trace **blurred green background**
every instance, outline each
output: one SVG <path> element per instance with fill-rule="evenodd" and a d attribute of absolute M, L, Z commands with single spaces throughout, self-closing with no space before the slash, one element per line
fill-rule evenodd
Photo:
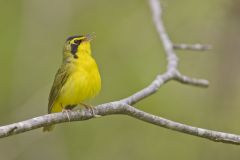
<path fill-rule="evenodd" d="M 50 88 L 57 69 L 61 62 L 63 42 L 70 35 L 95 32 L 97 36 L 92 45 L 94 55 L 100 67 L 103 85 L 101 94 L 90 103 L 99 104 L 120 99 L 130 95 L 149 84 L 157 74 L 165 71 L 166 62 L 162 46 L 153 24 L 148 2 L 144 0 L 67 0 L 21 0 L 17 1 L 5 0 L 0 0 L 0 74 L 0 124 L 3 125 L 45 114 L 47 110 L 47 101 Z M 198 43 L 212 44 L 215 49 L 205 52 L 177 51 L 180 58 L 180 71 L 190 76 L 205 78 L 209 80 L 211 84 L 209 88 L 205 89 L 184 85 L 174 82 L 167 83 L 154 95 L 138 103 L 136 107 L 147 112 L 162 116 L 169 119 L 196 126 L 210 129 L 240 134 L 240 82 L 239 68 L 240 64 L 240 0 L 204 0 L 200 1 L 184 0 L 162 0 L 165 25 L 172 40 L 176 43 Z M 125 116 L 120 115 L 116 116 L 109 116 L 82 122 L 67 123 L 58 125 L 52 133 L 44 133 L 39 129 L 0 140 L 0 158 L 6 160 L 40 160 L 44 159 L 71 160 L 79 159 L 90 160 L 96 159 L 113 160 L 178 159 L 184 160 L 239 159 L 240 155 L 240 150 L 239 146 L 212 142 L 207 140 L 168 130 Z"/>

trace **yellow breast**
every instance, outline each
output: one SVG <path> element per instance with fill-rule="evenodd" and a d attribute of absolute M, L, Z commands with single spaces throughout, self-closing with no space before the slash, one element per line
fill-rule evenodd
<path fill-rule="evenodd" d="M 82 55 L 84 56 L 79 56 L 77 60 L 73 62 L 70 63 L 72 63 L 70 69 L 71 74 L 62 88 L 58 98 L 57 99 L 56 110 L 59 110 L 59 105 L 60 103 L 62 107 L 66 107 L 68 105 L 76 105 L 84 101 L 97 95 L 99 92 L 101 88 L 101 80 L 97 65 L 94 59 L 89 55 Z"/>

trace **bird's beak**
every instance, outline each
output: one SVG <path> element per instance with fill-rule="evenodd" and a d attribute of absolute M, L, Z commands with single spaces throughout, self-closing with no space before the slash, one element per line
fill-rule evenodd
<path fill-rule="evenodd" d="M 86 34 L 85 36 L 87 41 L 92 41 L 96 36 L 97 35 L 93 32 L 94 33 Z"/>

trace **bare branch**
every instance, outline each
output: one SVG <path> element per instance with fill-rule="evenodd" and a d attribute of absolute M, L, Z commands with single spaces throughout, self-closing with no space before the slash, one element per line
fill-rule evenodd
<path fill-rule="evenodd" d="M 209 130 L 195 127 L 172 121 L 164 118 L 147 113 L 133 107 L 129 105 L 118 102 L 114 102 L 110 103 L 104 104 L 94 107 L 94 112 L 98 115 L 104 116 L 117 114 L 128 115 L 137 119 L 162 127 L 180 132 L 200 137 L 208 139 L 213 141 L 227 143 L 236 144 L 240 145 L 240 136 L 233 134 L 226 133 Z M 47 124 L 54 124 L 75 121 L 81 121 L 89 119 L 94 118 L 94 117 L 89 110 L 84 109 L 84 110 L 65 112 L 46 115 L 34 118 L 24 121 L 5 126 L 0 127 L 0 137 L 4 137 L 24 132 L 41 127 Z M 68 118 L 69 115 L 70 121 Z"/>
<path fill-rule="evenodd" d="M 203 87 L 207 87 L 209 86 L 209 82 L 207 80 L 201 79 L 192 78 L 181 74 L 178 72 L 176 77 L 175 78 L 175 79 L 184 84 L 186 84 L 196 86 Z"/>
<path fill-rule="evenodd" d="M 181 74 L 178 70 L 178 58 L 174 50 L 174 46 L 167 33 L 164 27 L 162 19 L 162 13 L 159 1 L 157 0 L 149 0 L 151 10 L 153 16 L 153 20 L 160 38 L 163 44 L 168 63 L 168 67 L 166 72 L 157 76 L 150 85 L 130 96 L 121 100 L 100 105 L 96 106 L 94 109 L 94 113 L 97 115 L 104 116 L 118 114 L 127 115 L 155 125 L 180 132 L 204 138 L 214 141 L 219 142 L 235 144 L 240 144 L 240 136 L 238 135 L 227 133 L 214 131 L 206 129 L 191 126 L 176 122 L 157 116 L 147 113 L 133 107 L 132 105 L 153 94 L 164 84 L 171 80 L 174 80 L 185 84 L 203 87 L 208 87 L 208 82 L 207 80 L 192 78 Z M 41 116 L 37 117 L 27 120 L 0 127 L 0 137 L 6 137 L 12 135 L 21 133 L 45 126 L 50 125 L 67 122 L 88 120 L 89 119 L 97 117 L 93 115 L 88 110 L 82 109 L 84 110 L 66 112 L 62 113 L 55 113 Z M 186 49 L 189 47 L 185 47 Z"/>
<path fill-rule="evenodd" d="M 156 27 L 156 29 L 163 44 L 164 50 L 165 48 L 165 53 L 167 57 L 168 63 L 168 71 L 172 70 L 175 71 L 177 67 L 178 63 L 178 59 L 173 49 L 173 45 L 166 31 L 161 18 L 162 18 L 162 11 L 160 6 L 160 2 L 157 0 L 149 0 L 150 5 L 152 12 L 153 17 L 153 21 Z"/>
<path fill-rule="evenodd" d="M 166 73 L 162 75 L 158 75 L 154 81 L 148 86 L 134 94 L 124 99 L 120 100 L 121 103 L 125 103 L 131 105 L 132 105 L 149 96 L 156 92 L 163 84 L 170 80 L 174 78 L 174 75 L 170 73 L 166 72 Z"/>

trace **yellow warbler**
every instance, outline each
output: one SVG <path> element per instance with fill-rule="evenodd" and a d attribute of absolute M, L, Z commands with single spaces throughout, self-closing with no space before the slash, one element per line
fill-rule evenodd
<path fill-rule="evenodd" d="M 92 34 L 82 35 L 72 36 L 67 39 L 64 45 L 63 54 L 63 59 L 62 64 L 58 70 L 55 77 L 49 97 L 48 109 L 48 113 L 60 112 L 66 109 L 71 109 L 86 100 L 93 97 L 98 94 L 101 88 L 101 78 L 99 72 L 98 67 L 91 53 L 91 47 L 90 43 L 93 38 Z M 53 126 L 45 126 L 42 131 L 48 131 L 52 130 Z"/>

